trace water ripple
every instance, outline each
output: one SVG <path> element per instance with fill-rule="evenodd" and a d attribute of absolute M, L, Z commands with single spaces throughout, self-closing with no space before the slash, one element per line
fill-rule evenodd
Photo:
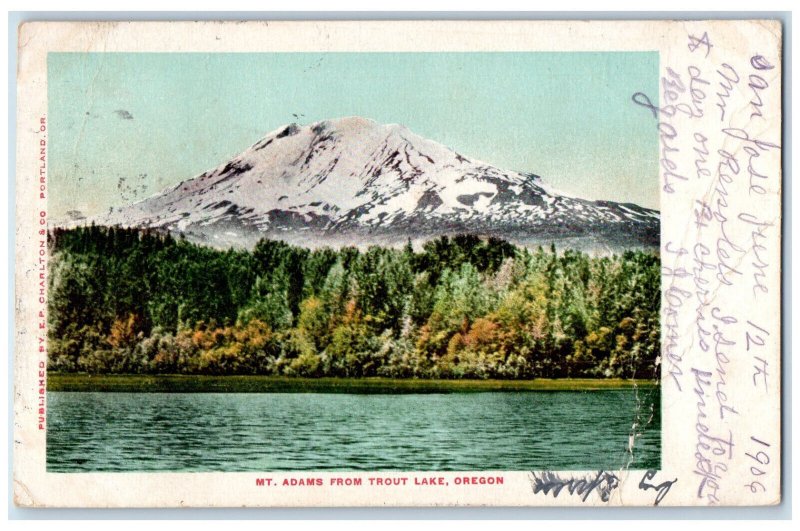
<path fill-rule="evenodd" d="M 477 470 L 584 469 L 619 468 L 631 457 L 626 451 L 630 429 L 638 413 L 641 420 L 653 415 L 653 421 L 638 438 L 632 462 L 635 468 L 658 468 L 660 461 L 660 418 L 658 390 L 639 392 L 638 400 L 633 389 L 587 392 L 537 392 L 404 395 L 294 394 L 223 394 L 49 393 L 47 467 L 50 472 L 108 471 L 236 471 L 333 470 Z"/>

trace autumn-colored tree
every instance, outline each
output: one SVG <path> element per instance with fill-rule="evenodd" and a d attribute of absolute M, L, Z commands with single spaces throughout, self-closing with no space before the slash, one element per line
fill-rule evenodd
<path fill-rule="evenodd" d="M 49 234 L 48 337 L 49 368 L 54 371 L 104 373 L 266 374 L 301 376 L 491 378 L 583 377 L 657 377 L 657 361 L 660 348 L 660 263 L 658 253 L 634 251 L 615 256 L 591 256 L 578 251 L 519 247 L 500 240 L 469 235 L 437 238 L 416 251 L 409 243 L 400 249 L 380 247 L 309 250 L 278 241 L 262 240 L 252 251 L 214 250 L 151 231 L 91 226 L 67 230 L 58 228 Z"/>

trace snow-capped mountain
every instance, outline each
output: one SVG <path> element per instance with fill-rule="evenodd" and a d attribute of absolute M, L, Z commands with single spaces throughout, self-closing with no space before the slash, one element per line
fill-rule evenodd
<path fill-rule="evenodd" d="M 633 247 L 658 247 L 659 235 L 659 212 L 634 205 L 572 198 L 548 188 L 537 175 L 502 170 L 462 155 L 438 143 L 418 136 L 399 124 L 384 125 L 356 116 L 301 126 L 294 123 L 272 132 L 232 160 L 149 198 L 91 220 L 98 224 L 159 228 L 186 235 L 188 239 L 222 247 L 251 245 L 264 236 L 310 246 L 330 245 L 403 244 L 409 239 L 417 241 L 445 234 L 469 233 L 501 237 L 524 245 L 554 243 L 558 246 L 600 250 L 618 250 Z"/>

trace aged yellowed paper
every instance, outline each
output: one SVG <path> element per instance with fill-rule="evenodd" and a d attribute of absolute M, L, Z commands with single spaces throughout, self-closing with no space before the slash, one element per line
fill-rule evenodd
<path fill-rule="evenodd" d="M 665 506 L 772 505 L 781 501 L 781 23 L 768 20 L 702 21 L 60 22 L 21 25 L 18 56 L 14 502 L 25 507 L 449 506 Z"/>

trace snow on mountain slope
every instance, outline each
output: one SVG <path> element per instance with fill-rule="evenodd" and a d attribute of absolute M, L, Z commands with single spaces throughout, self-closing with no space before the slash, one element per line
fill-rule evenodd
<path fill-rule="evenodd" d="M 659 212 L 634 205 L 567 197 L 546 187 L 538 176 L 502 170 L 462 155 L 396 124 L 384 125 L 356 116 L 302 126 L 291 124 L 272 132 L 232 160 L 149 198 L 92 220 L 97 224 L 159 228 L 186 235 L 191 239 L 217 246 L 249 246 L 264 236 L 312 246 L 386 244 L 390 245 L 463 232 L 502 237 L 523 244 L 550 244 L 588 249 L 617 250 L 632 247 L 657 247 L 659 238 Z"/>

